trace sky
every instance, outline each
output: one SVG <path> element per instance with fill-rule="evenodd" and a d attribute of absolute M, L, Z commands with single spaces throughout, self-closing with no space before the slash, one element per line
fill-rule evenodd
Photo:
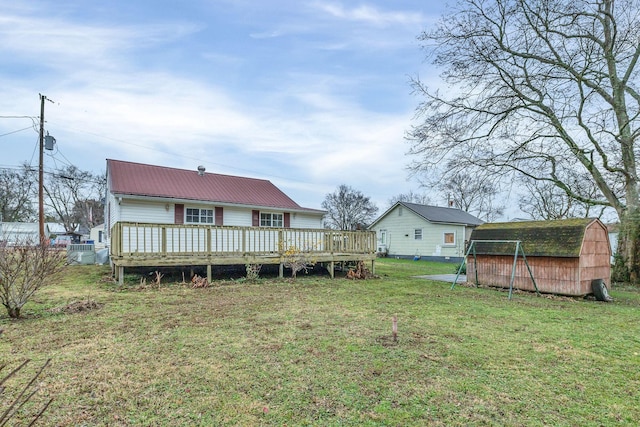
<path fill-rule="evenodd" d="M 13 168 L 25 162 L 37 165 L 39 94 L 45 95 L 45 130 L 57 140 L 56 148 L 45 156 L 45 169 L 50 171 L 70 164 L 95 173 L 104 171 L 107 158 L 195 170 L 199 164 L 211 172 L 270 180 L 303 207 L 319 209 L 326 195 L 344 183 L 368 196 L 384 213 L 389 198 L 400 193 L 425 192 L 405 169 L 411 160 L 405 138 L 420 99 L 411 93 L 410 77 L 438 81 L 438 71 L 431 68 L 416 37 L 435 24 L 444 11 L 443 1 L 394 1 L 250 0 L 104 0 L 98 1 L 26 0 L 0 3 L 0 88 L 0 168 Z M 432 202 L 443 206 L 446 201 L 434 193 Z"/>

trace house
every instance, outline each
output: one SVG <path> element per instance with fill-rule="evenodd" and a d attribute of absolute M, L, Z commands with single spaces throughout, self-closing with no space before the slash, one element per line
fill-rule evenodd
<path fill-rule="evenodd" d="M 93 243 L 96 250 L 100 249 L 104 249 L 106 245 L 105 242 L 105 223 L 96 226 L 90 229 L 90 233 L 89 242 Z"/>
<path fill-rule="evenodd" d="M 82 234 L 74 230 L 68 232 L 63 224 L 59 223 L 51 222 L 46 223 L 49 228 L 51 237 L 53 239 L 52 243 L 59 247 L 65 247 L 70 244 L 75 243 L 80 243 L 82 238 Z"/>
<path fill-rule="evenodd" d="M 462 261 L 465 253 L 465 245 L 475 227 L 483 223 L 483 221 L 464 211 L 455 208 L 431 206 L 404 202 L 397 202 L 370 225 L 368 229 L 376 231 L 378 246 L 378 252 L 390 256 L 404 258 L 424 258 L 432 260 L 456 262 Z"/>
<path fill-rule="evenodd" d="M 202 166 L 194 171 L 107 159 L 107 190 L 105 207 L 106 241 L 116 276 L 121 280 L 125 267 L 178 266 L 206 266 L 209 280 L 212 266 L 242 264 L 280 264 L 280 276 L 286 263 L 286 254 L 292 252 L 307 252 L 317 262 L 326 265 L 332 277 L 335 262 L 375 260 L 375 235 L 370 232 L 351 232 L 322 229 L 324 211 L 302 207 L 268 180 L 209 173 Z"/>
<path fill-rule="evenodd" d="M 583 296 L 592 293 L 592 281 L 601 280 L 610 287 L 610 263 L 611 251 L 607 228 L 600 220 L 591 218 L 579 218 L 563 220 L 516 222 L 483 224 L 475 229 L 470 237 L 472 242 L 477 242 L 471 249 L 473 253 L 467 260 L 467 276 L 471 281 L 476 276 L 478 284 L 509 288 L 512 278 L 516 244 L 519 240 L 539 292 L 575 296 Z M 518 254 L 512 288 L 534 291 L 535 287 L 523 258 Z"/>
<path fill-rule="evenodd" d="M 231 226 L 253 226 L 295 228 L 321 228 L 324 211 L 301 207 L 268 180 L 209 173 L 202 166 L 195 170 L 187 170 L 114 160 L 107 160 L 107 194 L 105 208 L 107 243 L 110 237 L 109 233 L 114 223 L 121 221 L 182 224 L 207 224 Z"/>
<path fill-rule="evenodd" d="M 15 245 L 37 243 L 39 242 L 39 224 L 36 222 L 32 223 L 16 222 L 0 222 L 0 242 L 9 245 Z M 48 226 L 45 224 L 45 236 L 48 240 L 50 234 Z"/>

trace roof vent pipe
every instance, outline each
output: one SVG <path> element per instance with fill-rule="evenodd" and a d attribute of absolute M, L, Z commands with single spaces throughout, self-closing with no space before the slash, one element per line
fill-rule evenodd
<path fill-rule="evenodd" d="M 204 176 L 205 172 L 205 167 L 201 165 L 197 167 L 199 177 L 200 176 Z"/>

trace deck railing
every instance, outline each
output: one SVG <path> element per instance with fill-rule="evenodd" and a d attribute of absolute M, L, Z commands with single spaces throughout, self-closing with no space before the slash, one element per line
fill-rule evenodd
<path fill-rule="evenodd" d="M 119 222 L 112 227 L 110 235 L 111 243 L 111 256 L 117 258 L 129 258 L 154 256 L 179 257 L 199 257 L 278 256 L 284 256 L 285 252 L 291 249 L 311 254 L 376 254 L 376 236 L 374 231 L 344 231 L 324 229 L 306 229 L 220 226 Z"/>

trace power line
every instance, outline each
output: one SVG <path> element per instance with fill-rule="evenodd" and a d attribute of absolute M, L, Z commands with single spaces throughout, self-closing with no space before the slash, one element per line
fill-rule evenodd
<path fill-rule="evenodd" d="M 28 127 L 3 134 L 0 134 L 0 137 L 2 137 L 10 135 L 21 132 L 26 130 L 33 129 L 33 126 Z"/>
<path fill-rule="evenodd" d="M 4 116 L 0 115 L 0 119 L 18 119 L 27 118 L 33 120 L 31 121 L 35 121 L 39 118 L 36 116 Z"/>
<path fill-rule="evenodd" d="M 96 183 L 97 184 L 102 184 L 102 180 L 98 179 L 85 178 L 75 177 L 70 177 L 61 173 L 59 169 L 45 169 L 43 172 L 48 175 L 58 178 L 62 178 L 76 180 L 84 182 Z M 37 168 L 30 165 L 19 166 L 9 165 L 0 165 L 0 171 L 21 171 L 25 170 L 24 166 L 28 167 L 27 172 L 36 172 L 39 170 Z"/>

